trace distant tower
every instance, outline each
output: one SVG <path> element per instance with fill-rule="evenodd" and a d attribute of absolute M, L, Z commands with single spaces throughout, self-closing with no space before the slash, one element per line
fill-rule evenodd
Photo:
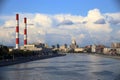
<path fill-rule="evenodd" d="M 27 45 L 27 18 L 25 16 L 24 21 L 25 26 L 24 31 L 24 45 Z"/>
<path fill-rule="evenodd" d="M 16 14 L 16 24 L 17 22 L 16 27 L 16 49 L 19 49 L 19 14 Z"/>
<path fill-rule="evenodd" d="M 77 46 L 75 39 L 72 39 L 72 44 L 71 42 L 70 48 L 74 49 L 78 47 Z"/>
<path fill-rule="evenodd" d="M 72 39 L 72 44 L 76 45 L 76 43 L 75 39 Z"/>

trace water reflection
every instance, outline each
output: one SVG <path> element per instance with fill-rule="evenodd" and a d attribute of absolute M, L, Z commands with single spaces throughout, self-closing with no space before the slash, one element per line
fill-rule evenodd
<path fill-rule="evenodd" d="M 66 56 L 62 57 L 50 58 L 52 59 L 39 60 L 26 63 L 19 64 L 11 66 L 3 67 L 0 68 L 0 80 L 82 80 L 80 79 L 85 80 L 120 80 L 119 73 L 120 75 L 120 63 L 119 65 L 120 60 L 118 60 L 107 58 L 100 57 L 92 55 L 80 54 L 69 54 Z"/>

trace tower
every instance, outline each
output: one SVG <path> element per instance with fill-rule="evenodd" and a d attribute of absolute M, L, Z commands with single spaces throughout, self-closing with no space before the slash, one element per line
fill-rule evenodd
<path fill-rule="evenodd" d="M 72 39 L 72 44 L 76 45 L 76 43 L 75 39 Z"/>
<path fill-rule="evenodd" d="M 75 39 L 72 39 L 72 44 L 71 42 L 70 48 L 74 49 L 77 48 L 78 44 L 77 46 Z"/>
<path fill-rule="evenodd" d="M 16 14 L 16 49 L 19 49 L 19 14 Z"/>
<path fill-rule="evenodd" d="M 24 45 L 27 45 L 27 18 L 25 16 L 24 21 L 25 26 L 24 31 Z"/>

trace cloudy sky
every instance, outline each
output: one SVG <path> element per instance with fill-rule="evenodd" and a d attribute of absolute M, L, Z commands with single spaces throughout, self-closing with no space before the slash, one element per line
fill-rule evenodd
<path fill-rule="evenodd" d="M 58 44 L 57 43 L 61 45 L 66 43 L 70 44 L 72 39 L 76 39 L 76 41 L 79 46 L 83 46 L 91 44 L 104 44 L 108 46 L 113 42 L 120 42 L 120 11 L 119 0 L 50 0 L 23 0 L 1 0 L 0 5 L 0 44 L 15 46 L 15 27 L 16 25 L 15 14 L 18 13 L 20 14 L 20 44 L 23 45 L 23 33 L 24 27 L 23 18 L 26 17 L 28 18 L 28 43 L 35 43 L 42 42 L 46 43 L 50 45 L 54 44 Z M 29 25 L 32 24 L 34 25 Z"/>

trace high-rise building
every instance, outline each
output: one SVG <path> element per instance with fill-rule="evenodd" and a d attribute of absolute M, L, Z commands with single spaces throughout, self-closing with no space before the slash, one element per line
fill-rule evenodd
<path fill-rule="evenodd" d="M 72 44 L 76 45 L 76 42 L 74 38 L 72 41 Z"/>
<path fill-rule="evenodd" d="M 71 44 L 70 47 L 70 48 L 74 49 L 77 48 L 77 44 L 75 40 L 76 39 L 73 39 Z"/>

